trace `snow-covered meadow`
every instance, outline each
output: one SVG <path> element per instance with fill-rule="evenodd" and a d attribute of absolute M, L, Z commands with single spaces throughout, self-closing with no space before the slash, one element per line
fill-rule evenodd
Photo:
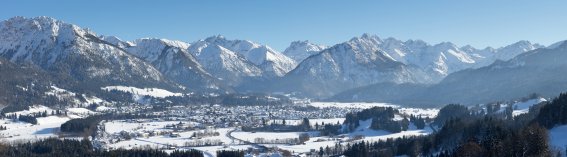
<path fill-rule="evenodd" d="M 51 116 L 43 117 L 37 118 L 38 122 L 37 126 L 29 123 L 21 122 L 12 122 L 14 121 L 4 119 L 0 120 L 1 125 L 7 127 L 7 130 L 0 131 L 0 136 L 4 139 L 8 141 L 24 141 L 33 140 L 51 137 L 58 137 L 58 133 L 60 125 L 71 119 L 67 117 Z"/>
<path fill-rule="evenodd" d="M 103 87 L 100 89 L 108 91 L 115 90 L 130 93 L 134 95 L 139 97 L 148 96 L 159 98 L 164 98 L 170 96 L 180 96 L 184 95 L 181 93 L 177 93 L 171 92 L 167 90 L 156 88 L 142 88 L 123 86 L 106 86 L 108 87 Z"/>
<path fill-rule="evenodd" d="M 407 115 L 411 115 L 425 117 L 433 118 L 437 116 L 439 109 L 435 108 L 411 108 L 403 107 L 399 105 L 387 103 L 367 102 L 312 102 L 308 104 L 308 105 L 319 108 L 327 108 L 332 107 L 343 108 L 364 109 L 366 109 L 374 107 L 390 107 L 395 108 L 399 110 L 401 114 Z"/>
<path fill-rule="evenodd" d="M 546 99 L 542 98 L 535 98 L 537 99 L 532 99 L 522 102 L 518 102 L 514 103 L 512 107 L 513 107 L 513 115 L 516 116 L 522 114 L 528 113 L 529 112 L 529 108 L 534 105 L 539 104 L 539 103 L 547 101 Z"/>
<path fill-rule="evenodd" d="M 335 107 L 342 108 L 356 108 L 365 109 L 375 107 L 400 107 L 397 105 L 386 103 L 377 103 L 357 102 L 312 102 L 308 104 L 310 105 L 319 108 Z"/>
<path fill-rule="evenodd" d="M 67 115 L 51 115 L 55 110 L 45 106 L 39 105 L 35 105 L 26 110 L 15 112 L 10 112 L 5 115 L 30 115 L 45 112 L 50 116 L 42 117 L 37 117 L 37 124 L 34 125 L 29 123 L 23 122 L 17 120 L 7 119 L 0 119 L 0 125 L 6 127 L 6 130 L 0 131 L 0 138 L 9 141 L 25 141 L 34 140 L 51 137 L 59 137 L 59 129 L 61 125 L 71 119 L 77 118 L 81 118 L 96 114 L 98 113 L 84 108 L 70 108 L 67 110 L 61 111 L 63 112 L 67 111 Z"/>

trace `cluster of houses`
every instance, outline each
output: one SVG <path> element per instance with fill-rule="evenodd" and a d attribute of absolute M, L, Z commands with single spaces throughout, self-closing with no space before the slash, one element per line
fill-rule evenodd
<path fill-rule="evenodd" d="M 296 120 L 306 118 L 320 119 L 329 118 L 337 118 L 344 117 L 347 113 L 360 111 L 361 109 L 354 108 L 343 108 L 333 107 L 317 109 L 313 109 L 309 108 L 304 105 L 286 105 L 272 106 L 268 105 L 264 106 L 233 106 L 211 105 L 196 105 L 194 106 L 173 106 L 164 111 L 153 113 L 157 115 L 181 117 L 185 120 L 195 122 L 209 126 L 213 126 L 217 128 L 238 127 L 236 126 L 249 127 L 259 127 L 264 125 L 266 121 L 275 120 L 280 120 L 284 119 L 289 120 Z"/>

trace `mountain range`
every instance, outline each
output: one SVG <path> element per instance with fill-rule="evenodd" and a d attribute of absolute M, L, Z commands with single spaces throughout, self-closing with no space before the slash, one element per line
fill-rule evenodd
<path fill-rule="evenodd" d="M 543 46 L 525 41 L 521 41 L 508 46 L 496 49 L 492 48 L 476 49 L 470 46 L 458 47 L 454 44 L 447 42 L 434 45 L 418 40 L 401 41 L 393 38 L 382 39 L 374 35 L 364 34 L 360 37 L 356 37 L 346 42 L 335 45 L 307 58 L 277 83 L 271 83 L 279 86 L 270 88 L 283 90 L 287 92 L 300 91 L 311 97 L 328 97 L 346 89 L 350 89 L 378 83 L 388 83 L 401 84 L 405 83 L 420 84 L 433 84 L 437 83 L 450 74 L 461 70 L 486 66 L 498 60 L 507 60 L 514 56 L 539 48 Z"/>
<path fill-rule="evenodd" d="M 247 40 L 228 39 L 220 35 L 213 36 L 190 43 L 176 40 L 149 38 L 126 41 L 114 36 L 97 34 L 90 30 L 48 17 L 27 18 L 23 17 L 16 17 L 0 22 L 0 57 L 14 65 L 31 68 L 38 72 L 58 76 L 51 82 L 58 82 L 62 86 L 93 90 L 106 86 L 118 85 L 144 87 L 157 87 L 175 91 L 207 93 L 260 92 L 270 93 L 279 92 L 289 93 L 293 92 L 305 97 L 343 101 L 382 101 L 400 103 L 454 103 L 495 101 L 499 98 L 514 98 L 534 92 L 545 94 L 555 94 L 565 88 L 558 86 L 551 86 L 551 83 L 561 83 L 562 75 L 550 75 L 554 72 L 559 72 L 564 64 L 559 60 L 565 50 L 561 42 L 547 47 L 527 41 L 520 41 L 504 47 L 478 49 L 468 45 L 460 47 L 450 42 L 432 44 L 419 40 L 410 40 L 404 41 L 393 38 L 381 38 L 375 35 L 366 34 L 332 46 L 324 46 L 305 41 L 294 41 L 282 53 L 266 45 Z M 484 99 L 475 99 L 478 95 L 490 95 Z M 457 96 L 461 92 L 470 93 L 466 96 Z M 502 92 L 512 88 L 514 92 Z M 68 81 L 54 81 L 63 79 Z M 518 79 L 509 78 L 522 77 Z"/>
<path fill-rule="evenodd" d="M 399 84 L 385 83 L 372 85 L 345 91 L 334 96 L 331 100 L 348 101 L 383 101 L 397 103 L 419 105 L 436 105 L 453 103 L 466 104 L 475 104 L 493 102 L 516 99 L 532 93 L 547 97 L 553 97 L 567 89 L 567 76 L 564 72 L 567 67 L 567 43 L 562 41 L 548 47 L 537 49 L 523 53 L 507 61 L 503 61 L 499 60 L 487 66 L 475 69 L 467 69 L 452 73 L 437 84 L 427 85 L 413 84 L 409 83 L 405 84 Z"/>

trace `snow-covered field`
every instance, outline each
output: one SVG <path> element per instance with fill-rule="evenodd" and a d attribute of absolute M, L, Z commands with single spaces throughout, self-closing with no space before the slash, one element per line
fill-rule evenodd
<path fill-rule="evenodd" d="M 225 135 L 230 131 L 235 128 L 221 128 L 219 129 L 214 129 L 215 132 L 219 132 L 220 135 L 218 136 L 205 137 L 200 139 L 194 139 L 190 138 L 194 132 L 203 131 L 201 130 L 190 131 L 180 132 L 175 132 L 179 134 L 179 137 L 171 137 L 168 135 L 160 135 L 148 137 L 147 138 L 141 137 L 121 141 L 107 145 L 111 148 L 115 149 L 119 148 L 130 149 L 143 147 L 160 148 L 165 146 L 172 145 L 179 147 L 186 148 L 194 148 L 192 147 L 184 147 L 185 142 L 194 142 L 198 140 L 205 141 L 205 140 L 218 141 L 222 142 L 225 144 L 232 144 L 234 141 Z M 118 129 L 113 129 L 114 132 L 118 131 Z M 217 151 L 215 150 L 210 153 L 214 153 Z M 204 148 L 202 147 L 193 147 L 196 148 Z M 125 126 L 131 128 L 133 126 Z"/>
<path fill-rule="evenodd" d="M 95 103 L 93 104 L 98 104 L 105 103 L 105 101 L 99 98 L 94 96 L 90 96 L 82 95 L 83 98 L 85 98 L 85 101 L 81 102 L 81 100 L 77 99 L 76 96 L 77 94 L 73 92 L 71 92 L 65 89 L 60 88 L 56 86 L 51 86 L 52 90 L 49 91 L 44 94 L 55 96 L 59 99 L 64 99 L 69 100 L 74 103 L 77 104 L 79 104 L 83 106 L 85 106 Z"/>
<path fill-rule="evenodd" d="M 171 124 L 177 124 L 180 122 L 178 121 L 171 121 L 145 122 L 126 122 L 122 120 L 117 120 L 115 121 L 109 121 L 104 123 L 106 131 L 106 132 L 111 134 L 113 133 L 117 133 L 121 131 L 140 131 L 161 130 L 170 130 L 168 129 L 164 129 L 166 125 Z M 192 123 L 193 126 L 196 123 Z M 186 123 L 188 122 L 183 122 Z"/>
<path fill-rule="evenodd" d="M 239 139 L 253 142 L 256 138 L 262 138 L 266 140 L 288 139 L 292 138 L 298 138 L 300 134 L 305 133 L 311 134 L 309 135 L 312 136 L 318 136 L 319 132 L 254 132 L 256 133 L 250 132 L 234 132 L 233 131 L 232 136 Z"/>
<path fill-rule="evenodd" d="M 433 108 L 426 108 L 428 109 L 420 108 L 405 108 L 398 105 L 387 103 L 377 103 L 355 102 L 347 102 L 349 103 L 341 102 L 311 102 L 309 105 L 320 108 L 336 107 L 341 108 L 349 108 L 366 109 L 374 107 L 390 107 L 395 108 L 399 110 L 401 114 L 408 115 L 412 115 L 432 118 L 436 117 L 438 112 L 439 112 L 439 109 Z"/>
<path fill-rule="evenodd" d="M 513 109 L 513 116 L 518 116 L 516 115 L 524 114 L 529 112 L 529 108 L 534 105 L 539 104 L 539 103 L 547 101 L 546 99 L 542 98 L 539 98 L 535 99 L 531 99 L 524 102 L 518 102 L 512 105 Z"/>
<path fill-rule="evenodd" d="M 51 116 L 47 117 L 43 117 L 37 118 L 38 124 L 34 125 L 28 123 L 22 122 L 13 122 L 10 120 L 4 119 L 0 120 L 1 125 L 7 127 L 7 130 L 0 131 L 0 136 L 4 139 L 8 141 L 23 141 L 32 140 L 51 137 L 57 137 L 57 135 L 60 125 L 71 119 L 67 117 Z"/>
<path fill-rule="evenodd" d="M 310 124 L 311 126 L 315 126 L 317 124 L 322 125 L 323 123 L 326 124 L 336 124 L 338 121 L 341 125 L 344 122 L 345 118 L 331 118 L 327 119 L 309 119 Z M 303 120 L 289 120 L 287 119 L 285 120 L 287 125 L 297 125 L 301 124 Z M 280 119 L 276 120 L 268 121 L 268 124 L 270 124 L 275 122 L 277 124 L 281 124 L 283 120 Z"/>
<path fill-rule="evenodd" d="M 53 110 L 51 108 L 41 105 L 32 105 L 34 106 L 30 106 L 29 109 L 21 111 L 15 112 L 10 112 L 5 114 L 8 115 L 15 114 L 18 115 L 29 115 L 31 114 L 44 112 L 51 113 Z"/>
<path fill-rule="evenodd" d="M 320 147 L 324 148 L 328 146 L 331 147 L 335 146 L 336 143 L 339 143 L 339 140 L 334 138 L 322 137 L 314 137 L 309 140 L 310 141 L 305 142 L 305 145 L 295 145 L 275 144 L 269 144 L 265 146 L 272 147 L 276 147 L 294 152 L 309 152 L 313 149 L 317 150 L 318 151 Z"/>
<path fill-rule="evenodd" d="M 341 102 L 311 102 L 309 105 L 320 108 L 336 107 L 343 108 L 358 108 L 365 109 L 375 107 L 398 107 L 400 106 L 392 104 L 386 103 L 376 103 L 356 102 L 351 102 L 347 103 Z"/>
<path fill-rule="evenodd" d="M 139 97 L 148 96 L 159 98 L 164 98 L 170 96 L 181 96 L 184 94 L 180 93 L 174 93 L 167 90 L 156 88 L 142 88 L 123 86 L 108 86 L 106 87 L 102 87 L 102 90 L 110 91 L 112 90 L 116 90 L 124 92 L 127 92 Z"/>
<path fill-rule="evenodd" d="M 390 138 L 396 138 L 414 136 L 419 136 L 431 134 L 433 131 L 427 127 L 423 129 L 417 129 L 414 125 L 410 123 L 409 130 L 396 133 L 392 133 L 387 131 L 381 130 L 375 130 L 369 129 L 372 120 L 371 119 L 363 121 L 360 121 L 360 126 L 353 132 L 341 135 L 346 137 L 345 138 L 331 137 L 322 136 L 317 138 L 317 132 L 307 132 L 312 136 L 309 141 L 305 142 L 305 145 L 298 145 L 276 144 L 266 144 L 266 146 L 272 147 L 276 147 L 287 150 L 297 152 L 308 152 L 313 149 L 317 150 L 321 147 L 332 147 L 339 143 L 343 143 L 357 136 L 363 136 L 363 139 L 356 140 L 351 142 L 370 141 L 375 141 L 386 140 Z M 298 138 L 300 134 L 305 132 L 258 132 L 254 133 L 250 132 L 233 132 L 232 135 L 237 138 L 249 141 L 253 141 L 257 138 L 263 138 L 267 140 L 283 139 L 290 138 Z"/>
<path fill-rule="evenodd" d="M 401 114 L 408 115 L 420 116 L 425 118 L 426 117 L 432 118 L 436 117 L 439 111 L 439 109 L 433 108 L 429 108 L 425 109 L 421 108 L 400 108 L 397 110 L 399 110 Z"/>
<path fill-rule="evenodd" d="M 375 141 L 386 140 L 389 138 L 398 138 L 406 136 L 419 136 L 431 134 L 433 131 L 428 127 L 423 128 L 425 129 L 417 129 L 411 122 L 410 125 L 407 131 L 402 131 L 398 133 L 392 133 L 387 131 L 381 130 L 374 130 L 370 129 L 370 124 L 371 126 L 372 121 L 371 119 L 363 121 L 360 121 L 360 126 L 356 128 L 354 132 L 347 134 L 350 138 L 361 135 L 364 136 L 364 141 Z"/>
<path fill-rule="evenodd" d="M 68 114 L 80 116 L 78 117 L 87 117 L 91 115 L 97 114 L 97 112 L 94 112 L 85 108 L 68 108 L 67 110 Z"/>
<path fill-rule="evenodd" d="M 41 105 L 33 105 L 35 106 L 30 106 L 29 109 L 21 111 L 15 112 L 9 112 L 5 114 L 8 115 L 31 115 L 39 113 L 46 113 L 50 116 L 55 110 L 52 109 L 48 107 Z M 91 115 L 98 114 L 98 112 L 91 111 L 85 108 L 69 108 L 65 110 L 68 114 L 67 117 L 72 119 L 75 118 L 83 118 Z M 63 112 L 65 111 L 60 111 Z"/>
<path fill-rule="evenodd" d="M 38 124 L 34 125 L 25 122 L 15 121 L 8 119 L 0 119 L 0 125 L 4 126 L 8 129 L 0 131 L 0 138 L 9 141 L 26 141 L 39 139 L 43 138 L 54 137 L 58 137 L 60 125 L 71 119 L 78 118 L 83 118 L 90 115 L 97 114 L 97 113 L 84 108 L 70 108 L 67 110 L 67 116 L 62 115 L 60 116 L 55 115 L 51 115 L 54 110 L 48 107 L 41 105 L 33 105 L 35 106 L 30 106 L 30 108 L 26 110 L 15 112 L 6 113 L 6 115 L 29 115 L 46 112 L 50 116 L 44 117 L 38 117 L 37 120 Z"/>

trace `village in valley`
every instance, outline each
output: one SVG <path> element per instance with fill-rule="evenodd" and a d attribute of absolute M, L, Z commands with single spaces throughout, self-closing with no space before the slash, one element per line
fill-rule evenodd
<path fill-rule="evenodd" d="M 347 144 L 367 140 L 383 140 L 397 137 L 426 135 L 433 131 L 429 128 L 416 128 L 412 123 L 407 130 L 396 133 L 391 133 L 387 131 L 369 129 L 371 121 L 363 122 L 355 130 L 347 131 L 344 124 L 347 114 L 359 112 L 373 107 L 396 108 L 401 112 L 393 118 L 398 121 L 414 116 L 434 118 L 439 109 L 402 108 L 396 105 L 383 103 L 364 103 L 312 102 L 308 99 L 289 98 L 289 103 L 279 104 L 250 104 L 242 105 L 208 104 L 167 105 L 163 108 L 157 108 L 151 103 L 159 100 L 163 101 L 168 96 L 173 97 L 180 96 L 176 93 L 159 90 L 149 90 L 123 89 L 122 92 L 134 92 L 133 97 L 134 103 L 123 103 L 109 102 L 95 97 L 79 96 L 75 93 L 54 86 L 49 94 L 67 100 L 75 104 L 70 107 L 57 109 L 39 105 L 35 105 L 24 111 L 4 113 L 5 117 L 1 125 L 5 130 L 0 132 L 3 139 L 13 142 L 54 137 L 76 139 L 87 138 L 91 140 L 94 147 L 102 150 L 125 149 L 144 149 L 149 148 L 167 151 L 196 149 L 212 156 L 218 150 L 240 150 L 256 156 L 277 154 L 294 155 L 318 155 L 321 149 L 325 149 L 330 154 L 342 152 L 341 148 Z M 73 119 L 85 119 L 81 123 L 90 123 L 90 119 L 97 123 L 91 134 L 87 132 L 73 133 L 73 125 L 63 124 Z M 30 123 L 21 118 L 26 116 L 35 117 L 36 121 Z M 281 98 L 267 97 L 276 100 Z M 15 115 L 20 118 L 14 120 Z M 77 97 L 86 97 L 78 100 Z"/>

